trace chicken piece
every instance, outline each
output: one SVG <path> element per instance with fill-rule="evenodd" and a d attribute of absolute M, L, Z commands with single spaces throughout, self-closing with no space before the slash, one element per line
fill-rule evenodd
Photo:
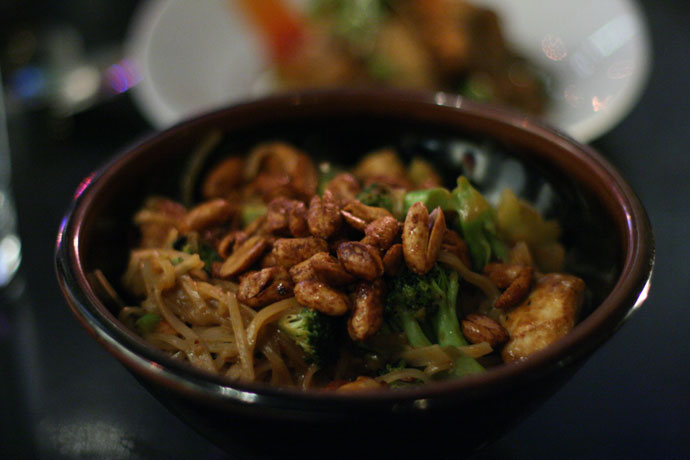
<path fill-rule="evenodd" d="M 509 312 L 502 324 L 510 335 L 510 339 L 501 352 L 504 362 L 522 359 L 533 353 L 541 350 L 565 335 L 573 328 L 580 310 L 584 296 L 585 284 L 583 280 L 575 276 L 558 273 L 552 273 L 538 276 L 535 287 L 527 298 L 513 310 Z"/>

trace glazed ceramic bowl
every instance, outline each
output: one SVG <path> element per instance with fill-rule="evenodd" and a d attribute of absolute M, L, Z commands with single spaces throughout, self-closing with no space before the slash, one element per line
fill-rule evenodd
<path fill-rule="evenodd" d="M 169 408 L 202 433 L 235 454 L 333 457 L 405 454 L 467 454 L 496 436 L 547 398 L 644 302 L 649 288 L 654 256 L 652 231 L 646 214 L 635 194 L 614 168 L 593 150 L 527 117 L 441 93 L 429 94 L 386 91 L 336 91 L 283 95 L 232 106 L 185 122 L 140 141 L 117 156 L 82 182 L 61 226 L 56 247 L 56 271 L 67 302 L 86 330 Z M 375 147 L 394 146 L 403 156 L 422 155 L 437 163 L 449 181 L 463 172 L 491 199 L 506 185 L 536 205 L 545 215 L 559 219 L 568 251 L 567 270 L 584 278 L 589 288 L 582 319 L 566 337 L 524 361 L 501 365 L 478 375 L 401 391 L 343 394 L 308 392 L 233 382 L 201 372 L 156 351 L 117 320 L 117 313 L 87 275 L 99 267 L 110 280 L 118 280 L 125 267 L 128 246 L 133 243 L 132 216 L 146 195 L 156 192 L 179 198 L 180 177 L 196 144 L 212 129 L 224 132 L 224 141 L 207 160 L 211 163 L 229 152 L 243 152 L 260 141 L 281 139 L 293 143 L 318 158 L 348 165 Z"/>

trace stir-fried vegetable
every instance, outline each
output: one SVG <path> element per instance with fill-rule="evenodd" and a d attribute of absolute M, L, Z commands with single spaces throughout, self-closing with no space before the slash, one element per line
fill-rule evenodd
<path fill-rule="evenodd" d="M 413 203 L 422 202 L 430 210 L 440 206 L 443 211 L 453 211 L 457 213 L 458 219 L 454 224 L 461 233 L 469 247 L 474 269 L 481 270 L 493 257 L 503 260 L 507 257 L 507 251 L 504 244 L 500 239 L 497 233 L 496 212 L 488 202 L 469 182 L 464 176 L 460 176 L 457 181 L 457 187 L 451 191 L 444 188 L 435 188 L 408 192 L 405 196 L 404 202 L 406 211 Z"/>
<path fill-rule="evenodd" d="M 425 275 L 418 275 L 409 270 L 405 270 L 393 279 L 386 300 L 386 314 L 394 328 L 399 328 L 404 331 L 411 346 L 416 348 L 427 347 L 433 344 L 458 347 L 469 345 L 460 329 L 456 308 L 459 285 L 458 273 L 438 265 Z M 461 376 L 482 371 L 483 367 L 469 356 L 459 353 L 450 374 Z"/>
<path fill-rule="evenodd" d="M 293 145 L 276 142 L 257 145 L 245 159 L 236 155 L 219 161 L 198 187 L 190 182 L 188 189 L 200 189 L 205 201 L 187 206 L 164 197 L 151 196 L 133 218 L 141 233 L 140 245 L 133 248 L 121 282 L 138 304 L 120 304 L 120 319 L 156 347 L 205 370 L 237 379 L 311 388 L 337 388 L 343 391 L 403 387 L 483 372 L 486 353 L 497 359 L 520 359 L 560 337 L 573 327 L 585 284 L 569 274 L 540 274 L 544 260 L 557 261 L 559 226 L 507 191 L 497 211 L 462 175 L 452 190 L 440 187 L 441 177 L 427 161 L 417 159 L 407 162 L 388 146 L 366 156 L 350 171 L 332 167 L 317 168 L 306 154 Z M 528 329 L 536 312 L 558 320 L 563 328 Z"/>

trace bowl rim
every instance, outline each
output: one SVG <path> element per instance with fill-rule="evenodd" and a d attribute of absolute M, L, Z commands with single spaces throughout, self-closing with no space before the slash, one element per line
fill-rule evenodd
<path fill-rule="evenodd" d="M 416 412 L 443 406 L 443 402 L 490 391 L 509 382 L 531 381 L 583 358 L 609 338 L 617 329 L 645 300 L 649 289 L 654 262 L 654 239 L 648 216 L 635 193 L 613 166 L 591 147 L 582 144 L 542 122 L 509 109 L 473 102 L 453 94 L 384 89 L 349 89 L 345 90 L 316 90 L 285 93 L 231 105 L 181 122 L 163 131 L 151 134 L 123 150 L 83 180 L 74 193 L 74 197 L 61 223 L 55 246 L 55 270 L 63 294 L 76 318 L 93 337 L 131 371 L 167 388 L 192 398 L 243 406 L 262 406 L 290 412 L 309 410 L 322 412 L 347 411 L 385 407 Z M 194 368 L 190 365 L 166 356 L 137 339 L 118 322 L 98 298 L 88 282 L 81 263 L 80 231 L 83 219 L 104 183 L 127 164 L 140 156 L 151 146 L 167 137 L 232 116 L 241 116 L 247 113 L 267 113 L 266 121 L 275 108 L 326 114 L 331 109 L 337 114 L 351 110 L 392 117 L 400 113 L 419 119 L 419 112 L 452 121 L 454 117 L 468 117 L 501 125 L 528 139 L 545 141 L 568 155 L 562 157 L 585 166 L 594 181 L 608 186 L 625 220 L 624 244 L 627 248 L 618 279 L 609 295 L 565 337 L 527 359 L 498 366 L 481 374 L 400 391 L 367 392 L 355 394 L 272 387 L 263 384 L 235 382 Z"/>

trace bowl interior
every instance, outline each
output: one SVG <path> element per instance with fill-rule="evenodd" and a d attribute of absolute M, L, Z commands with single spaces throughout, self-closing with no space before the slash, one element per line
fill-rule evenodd
<path fill-rule="evenodd" d="M 245 153 L 259 142 L 277 140 L 287 141 L 306 151 L 318 161 L 324 160 L 348 166 L 370 150 L 391 145 L 404 157 L 422 156 L 436 163 L 451 187 L 458 174 L 466 174 L 491 201 L 507 186 L 531 202 L 548 217 L 559 219 L 563 228 L 563 241 L 567 248 L 566 270 L 586 280 L 589 291 L 582 317 L 587 317 L 606 299 L 617 284 L 629 250 L 629 212 L 620 204 L 622 192 L 612 183 L 607 183 L 609 171 L 583 147 L 549 129 L 520 116 L 470 103 L 454 97 L 448 100 L 418 96 L 401 97 L 384 93 L 353 94 L 340 92 L 332 95 L 318 93 L 277 97 L 221 110 L 185 123 L 143 141 L 117 157 L 87 180 L 69 220 L 74 236 L 73 260 L 77 281 L 91 303 L 91 314 L 106 318 L 112 329 L 120 328 L 115 309 L 87 280 L 86 274 L 100 268 L 116 287 L 126 266 L 128 249 L 137 239 L 132 217 L 147 195 L 158 193 L 181 200 L 181 181 L 189 169 L 191 153 L 208 132 L 218 128 L 223 134 L 223 141 L 205 160 L 202 171 L 227 155 Z M 611 333 L 626 312 L 617 312 L 615 324 L 608 325 L 606 335 Z M 133 333 L 119 330 L 131 343 L 138 342 Z"/>

